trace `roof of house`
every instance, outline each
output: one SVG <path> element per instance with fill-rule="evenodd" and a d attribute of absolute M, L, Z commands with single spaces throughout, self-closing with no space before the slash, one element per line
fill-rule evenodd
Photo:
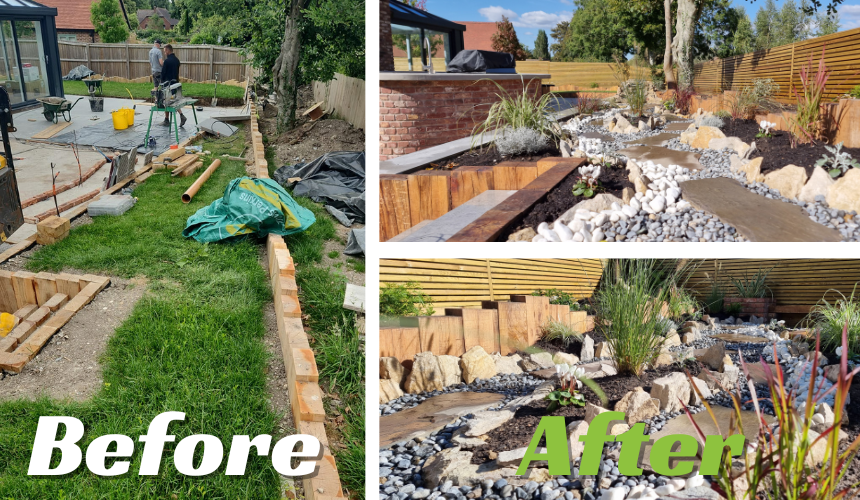
<path fill-rule="evenodd" d="M 143 20 L 153 15 L 157 15 L 162 18 L 168 21 L 171 27 L 176 26 L 180 21 L 171 17 L 168 10 L 164 8 L 157 8 L 155 9 L 141 9 L 137 10 L 137 17 L 139 25 Z"/>
<path fill-rule="evenodd" d="M 464 50 L 481 50 L 492 51 L 492 35 L 496 33 L 497 27 L 495 22 L 483 22 L 461 21 L 455 21 L 459 24 L 466 25 L 466 30 L 463 35 L 464 37 Z"/>
<path fill-rule="evenodd" d="M 58 13 L 56 20 L 56 26 L 58 30 L 84 30 L 93 31 L 94 27 L 91 21 L 90 7 L 94 0 L 39 0 L 39 3 L 45 6 L 57 8 Z M 119 0 L 120 7 L 128 25 L 128 18 L 126 14 L 123 1 Z"/>

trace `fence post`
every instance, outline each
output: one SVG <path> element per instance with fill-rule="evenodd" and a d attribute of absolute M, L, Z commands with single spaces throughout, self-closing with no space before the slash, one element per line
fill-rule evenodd
<path fill-rule="evenodd" d="M 214 72 L 214 47 L 210 47 L 210 79 L 213 80 L 215 79 Z"/>
<path fill-rule="evenodd" d="M 487 271 L 488 279 L 488 283 L 490 299 L 491 301 L 495 300 L 493 285 L 491 264 L 489 259 L 485 259 Z"/>
<path fill-rule="evenodd" d="M 92 65 L 90 55 L 90 47 L 89 43 L 85 43 L 85 49 L 87 60 L 87 67 L 92 70 Z"/>
<path fill-rule="evenodd" d="M 126 43 L 126 52 L 127 72 L 126 79 L 131 81 L 130 62 L 130 52 L 129 45 L 130 44 Z"/>

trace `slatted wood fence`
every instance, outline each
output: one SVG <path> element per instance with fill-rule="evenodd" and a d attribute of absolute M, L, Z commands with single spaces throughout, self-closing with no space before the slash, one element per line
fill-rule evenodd
<path fill-rule="evenodd" d="M 134 44 L 81 43 L 61 41 L 59 45 L 62 75 L 67 74 L 72 68 L 83 65 L 100 74 L 132 80 L 150 78 L 151 70 L 148 54 L 153 45 Z M 218 80 L 222 82 L 233 80 L 243 82 L 252 72 L 248 61 L 237 48 L 207 45 L 177 45 L 173 47 L 181 62 L 180 77 L 193 82 L 206 82 L 215 80 L 215 73 L 219 74 Z M 22 55 L 28 50 L 22 47 Z"/>
<path fill-rule="evenodd" d="M 349 77 L 336 73 L 334 79 L 328 82 L 313 82 L 314 101 L 325 101 L 325 111 L 335 114 L 355 127 L 365 129 L 365 81 L 360 79 Z"/>
<path fill-rule="evenodd" d="M 832 99 L 844 94 L 860 83 L 860 28 L 858 28 L 791 44 L 723 59 L 719 59 L 695 65 L 694 86 L 698 91 L 717 92 L 725 90 L 739 90 L 745 86 L 750 85 L 754 79 L 771 78 L 781 86 L 777 98 L 793 101 L 792 86 L 800 87 L 799 72 L 802 66 L 808 63 L 811 54 L 813 61 L 811 71 L 814 76 L 824 47 L 825 64 L 832 70 L 824 95 L 825 99 Z"/>
<path fill-rule="evenodd" d="M 773 268 L 765 282 L 770 288 L 776 301 L 776 313 L 806 313 L 823 298 L 830 301 L 840 297 L 839 293 L 850 296 L 856 284 L 860 282 L 860 259 L 798 259 L 788 260 L 746 259 L 709 259 L 702 262 L 692 274 L 686 287 L 702 298 L 709 293 L 712 279 L 718 279 L 727 296 L 738 296 L 728 277 L 743 279 L 744 273 L 751 278 L 759 268 L 768 269 Z M 860 286 L 858 292 L 856 300 L 860 300 Z"/>
<path fill-rule="evenodd" d="M 420 283 L 425 293 L 432 297 L 437 314 L 443 314 L 445 308 L 460 307 L 472 308 L 481 306 L 482 301 L 505 301 L 515 294 L 531 294 L 534 290 L 555 288 L 572 294 L 578 298 L 590 298 L 602 275 L 603 263 L 598 259 L 381 259 L 380 264 L 380 283 L 402 283 L 413 281 Z"/>

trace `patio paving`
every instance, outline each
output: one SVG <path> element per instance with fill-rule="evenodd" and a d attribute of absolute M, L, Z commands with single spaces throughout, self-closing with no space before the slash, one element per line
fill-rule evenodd
<path fill-rule="evenodd" d="M 640 139 L 635 139 L 631 141 L 627 141 L 623 144 L 638 144 L 646 146 L 659 147 L 665 146 L 670 140 L 678 138 L 678 134 L 664 132 L 659 134 Z"/>
<path fill-rule="evenodd" d="M 663 130 L 670 131 L 684 131 L 688 129 L 692 122 L 673 122 L 666 125 Z"/>
<path fill-rule="evenodd" d="M 615 139 L 611 136 L 597 132 L 585 132 L 579 135 L 580 138 L 600 139 L 601 141 L 608 142 L 613 142 Z"/>

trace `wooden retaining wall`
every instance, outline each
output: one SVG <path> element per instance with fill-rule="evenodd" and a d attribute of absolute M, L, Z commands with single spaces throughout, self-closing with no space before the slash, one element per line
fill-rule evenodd
<path fill-rule="evenodd" d="M 348 77 L 344 75 L 336 73 L 333 80 L 326 82 L 312 82 L 315 102 L 325 101 L 325 112 L 333 113 L 357 128 L 365 129 L 365 81 L 357 78 Z"/>
<path fill-rule="evenodd" d="M 267 240 L 268 269 L 273 291 L 277 325 L 288 382 L 288 389 L 294 425 L 300 434 L 310 434 L 320 441 L 323 452 L 321 459 L 317 461 L 318 472 L 311 477 L 303 478 L 304 497 L 309 500 L 324 500 L 344 497 L 334 457 L 326 433 L 322 390 L 319 385 L 319 376 L 314 353 L 309 344 L 309 340 L 302 323 L 293 259 L 282 237 L 277 235 L 269 234 Z M 262 138 L 257 120 L 256 104 L 251 100 L 250 105 L 252 150 L 257 178 L 269 178 L 268 169 Z"/>
<path fill-rule="evenodd" d="M 539 289 L 558 289 L 572 294 L 579 299 L 591 297 L 602 275 L 603 263 L 598 259 L 380 259 L 380 283 L 401 283 L 415 281 L 421 284 L 424 292 L 433 298 L 437 314 L 444 314 L 445 309 L 457 307 L 480 308 L 485 301 L 508 301 L 512 295 L 529 294 Z"/>
<path fill-rule="evenodd" d="M 413 360 L 415 354 L 430 351 L 437 355 L 450 355 L 459 356 L 477 344 L 489 353 L 499 352 L 504 356 L 533 345 L 541 338 L 543 327 L 551 320 L 562 322 L 575 331 L 582 333 L 592 330 L 594 325 L 593 319 L 584 311 L 571 311 L 567 305 L 550 305 L 548 297 L 537 297 L 529 295 L 512 295 L 509 301 L 483 301 L 480 308 L 444 308 L 445 316 L 426 316 L 416 318 L 418 327 L 380 328 L 380 357 L 396 357 L 401 362 Z"/>
<path fill-rule="evenodd" d="M 769 275 L 766 283 L 771 289 L 776 300 L 776 313 L 805 314 L 823 298 L 830 301 L 840 297 L 839 292 L 849 297 L 856 284 L 860 282 L 860 259 L 784 259 L 778 260 L 756 259 L 707 259 L 693 272 L 687 285 L 701 300 L 710 292 L 711 279 L 718 275 L 727 296 L 737 296 L 728 276 L 741 279 L 745 274 L 751 278 L 759 268 L 774 268 Z M 860 300 L 860 286 L 858 286 L 858 294 L 856 300 Z"/>

